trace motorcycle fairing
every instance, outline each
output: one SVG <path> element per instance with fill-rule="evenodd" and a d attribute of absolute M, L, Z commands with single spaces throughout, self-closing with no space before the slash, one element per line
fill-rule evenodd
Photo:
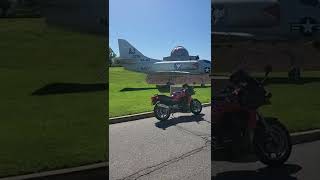
<path fill-rule="evenodd" d="M 253 110 L 242 107 L 238 104 L 234 103 L 223 103 L 225 104 L 215 105 L 214 105 L 213 109 L 213 113 L 214 121 L 222 120 L 222 115 L 226 113 L 246 112 L 248 113 L 248 127 L 253 129 L 254 128 L 256 127 L 257 118 L 256 115 L 256 110 Z"/>

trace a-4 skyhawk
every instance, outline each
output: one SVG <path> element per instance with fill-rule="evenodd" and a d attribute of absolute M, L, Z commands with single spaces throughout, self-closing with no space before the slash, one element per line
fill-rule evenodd
<path fill-rule="evenodd" d="M 115 61 L 116 64 L 119 64 L 129 71 L 133 71 L 147 74 L 147 82 L 151 84 L 175 84 L 192 83 L 203 84 L 210 83 L 209 75 L 211 71 L 211 61 L 207 60 L 199 60 L 199 56 L 189 56 L 188 52 L 181 46 L 176 47 L 171 53 L 171 57 L 166 57 L 162 60 L 154 59 L 147 57 L 144 55 L 127 41 L 123 39 L 118 40 L 119 47 L 119 51 L 120 55 Z"/>

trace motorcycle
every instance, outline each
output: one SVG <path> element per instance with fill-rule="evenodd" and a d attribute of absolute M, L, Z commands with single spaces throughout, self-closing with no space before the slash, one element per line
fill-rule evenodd
<path fill-rule="evenodd" d="M 192 97 L 195 93 L 194 89 L 192 87 L 188 86 L 188 87 L 182 90 L 177 91 L 173 92 L 171 96 L 161 95 L 157 94 L 152 97 L 151 98 L 152 105 L 154 105 L 154 109 L 153 111 L 156 118 L 161 121 L 167 120 L 170 116 L 172 114 L 178 112 L 186 113 L 190 113 L 190 112 L 196 115 L 200 114 L 202 110 L 202 106 L 201 102 L 197 99 L 192 98 Z"/>
<path fill-rule="evenodd" d="M 271 104 L 270 100 L 273 94 L 267 92 L 264 87 L 264 81 L 266 80 L 271 69 L 270 69 L 266 69 L 265 78 L 260 82 L 252 77 L 250 77 L 256 81 L 263 95 L 261 103 L 254 108 L 254 110 L 245 108 L 239 108 L 231 107 L 235 100 L 238 102 L 237 95 L 239 91 L 237 88 L 230 86 L 225 89 L 217 96 L 213 98 L 213 136 L 213 161 L 215 157 L 214 153 L 219 154 L 221 151 L 225 153 L 229 152 L 229 158 L 236 159 L 237 157 L 246 155 L 253 154 L 263 163 L 269 166 L 278 166 L 287 161 L 291 153 L 292 147 L 290 135 L 286 127 L 276 118 L 265 118 L 258 110 L 260 106 Z"/>

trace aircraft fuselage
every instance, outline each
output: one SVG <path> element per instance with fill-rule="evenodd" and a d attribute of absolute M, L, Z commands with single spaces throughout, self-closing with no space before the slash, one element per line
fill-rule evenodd
<path fill-rule="evenodd" d="M 254 35 L 253 39 L 260 40 L 292 40 L 303 39 L 307 40 L 319 38 L 320 26 L 320 1 L 280 0 L 282 1 L 274 0 L 212 0 L 212 17 L 213 21 L 212 24 L 213 35 L 217 32 L 223 32 L 231 34 L 235 32 L 246 33 Z M 224 39 L 216 36 L 216 42 L 220 40 L 225 42 L 228 38 Z"/>
<path fill-rule="evenodd" d="M 132 60 L 128 59 L 127 60 L 123 59 L 121 63 L 122 67 L 123 65 L 125 69 L 132 71 L 139 72 L 147 74 L 153 74 L 157 72 L 180 72 L 183 74 L 188 72 L 190 74 L 206 74 L 210 73 L 211 65 L 210 61 L 204 60 L 197 60 L 175 61 L 165 61 L 146 58 L 142 58 L 137 61 L 133 62 Z"/>

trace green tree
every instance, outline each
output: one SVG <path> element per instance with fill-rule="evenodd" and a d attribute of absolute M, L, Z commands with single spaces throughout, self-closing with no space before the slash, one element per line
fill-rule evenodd
<path fill-rule="evenodd" d="M 111 48 L 109 46 L 109 57 L 108 62 L 109 60 L 109 66 L 112 66 L 113 62 L 113 58 L 115 58 L 117 56 Z"/>

